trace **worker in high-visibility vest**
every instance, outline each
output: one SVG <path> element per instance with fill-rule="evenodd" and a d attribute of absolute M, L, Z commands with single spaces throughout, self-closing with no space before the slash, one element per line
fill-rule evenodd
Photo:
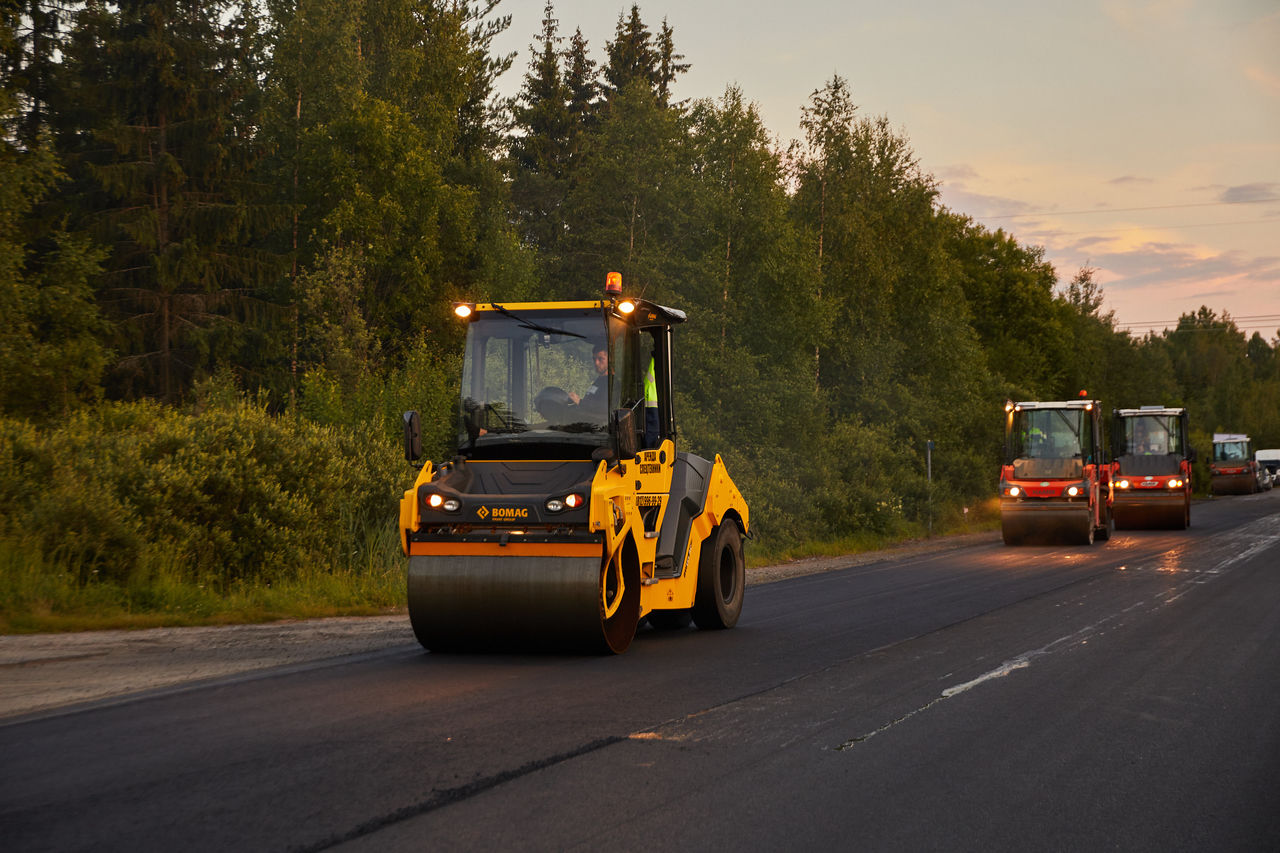
<path fill-rule="evenodd" d="M 1034 426 L 1024 432 L 1023 439 L 1024 456 L 1035 457 L 1045 455 L 1047 438 L 1045 433 L 1038 426 Z"/>
<path fill-rule="evenodd" d="M 645 447 L 650 449 L 658 447 L 660 440 L 660 422 L 654 359 L 651 355 L 644 379 L 645 433 Z"/>

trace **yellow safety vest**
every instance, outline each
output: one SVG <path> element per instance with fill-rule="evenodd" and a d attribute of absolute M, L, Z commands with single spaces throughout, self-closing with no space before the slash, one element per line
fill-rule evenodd
<path fill-rule="evenodd" d="M 654 360 L 651 356 L 644 380 L 645 408 L 657 408 L 658 404 Z"/>

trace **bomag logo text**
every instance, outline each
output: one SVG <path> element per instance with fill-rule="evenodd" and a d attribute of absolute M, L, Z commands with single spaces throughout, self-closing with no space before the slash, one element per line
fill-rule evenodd
<path fill-rule="evenodd" d="M 477 514 L 482 518 L 491 517 L 494 521 L 503 520 L 527 519 L 529 516 L 529 509 L 521 507 L 482 507 L 477 510 Z"/>

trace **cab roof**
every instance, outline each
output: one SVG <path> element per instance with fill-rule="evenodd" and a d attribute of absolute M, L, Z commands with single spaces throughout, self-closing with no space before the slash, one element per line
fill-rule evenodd
<path fill-rule="evenodd" d="M 546 311 L 581 310 L 608 310 L 616 316 L 630 321 L 640 326 L 663 325 L 673 325 L 684 322 L 688 319 L 684 311 L 639 298 L 600 300 L 531 302 L 503 302 L 497 303 L 502 309 L 523 314 L 533 314 Z M 474 310 L 478 312 L 498 310 L 493 302 L 475 303 Z M 629 315 L 618 310 L 618 305 L 628 301 L 636 307 Z"/>
<path fill-rule="evenodd" d="M 1114 414 L 1121 417 L 1129 417 L 1150 415 L 1165 416 L 1180 416 L 1186 412 L 1186 408 L 1178 407 L 1148 406 L 1143 406 L 1139 408 L 1115 409 Z"/>
<path fill-rule="evenodd" d="M 1014 408 L 1022 410 L 1043 409 L 1060 409 L 1064 408 L 1077 409 L 1091 409 L 1100 407 L 1100 401 L 1088 399 L 1077 399 L 1065 401 L 1026 401 L 1014 403 Z"/>

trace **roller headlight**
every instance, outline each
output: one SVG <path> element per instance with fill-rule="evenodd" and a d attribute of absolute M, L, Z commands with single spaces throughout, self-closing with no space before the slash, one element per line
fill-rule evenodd
<path fill-rule="evenodd" d="M 576 493 L 572 493 L 562 497 L 555 497 L 549 498 L 544 505 L 548 512 L 555 513 L 561 512 L 567 509 L 575 509 L 584 505 L 585 501 L 584 497 L 580 494 Z"/>
<path fill-rule="evenodd" d="M 1068 487 L 1066 491 L 1068 496 L 1073 497 L 1078 496 L 1081 492 L 1081 487 L 1073 485 Z"/>
<path fill-rule="evenodd" d="M 1021 493 L 1021 488 L 1017 486 L 1010 486 L 1007 492 L 1010 497 L 1018 497 Z"/>
<path fill-rule="evenodd" d="M 1120 479 L 1117 484 L 1118 488 L 1122 489 L 1126 489 L 1130 488 L 1130 481 L 1127 479 Z"/>
<path fill-rule="evenodd" d="M 437 492 L 433 492 L 426 496 L 425 501 L 428 508 L 434 510 L 440 510 L 451 513 L 456 512 L 460 509 L 461 505 L 460 501 L 456 498 L 447 498 L 443 495 Z"/>
<path fill-rule="evenodd" d="M 1181 488 L 1184 484 L 1183 480 L 1176 478 L 1172 478 L 1167 483 L 1168 487 L 1172 489 Z"/>

